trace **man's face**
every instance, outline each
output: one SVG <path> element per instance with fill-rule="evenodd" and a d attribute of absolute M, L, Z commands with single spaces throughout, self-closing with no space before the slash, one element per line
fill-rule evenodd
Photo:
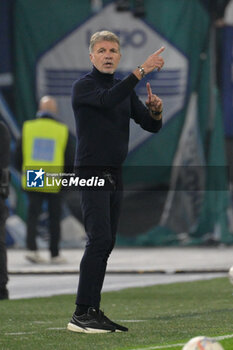
<path fill-rule="evenodd" d="M 98 42 L 94 45 L 92 53 L 90 55 L 90 59 L 93 64 L 100 72 L 105 73 L 112 74 L 115 72 L 120 61 L 121 56 L 119 48 L 119 46 L 116 42 L 106 41 L 101 41 L 99 42 Z"/>

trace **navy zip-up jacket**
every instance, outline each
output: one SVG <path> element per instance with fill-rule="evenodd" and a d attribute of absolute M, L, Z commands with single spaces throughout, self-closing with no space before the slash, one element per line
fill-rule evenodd
<path fill-rule="evenodd" d="M 75 166 L 103 166 L 120 167 L 126 158 L 128 150 L 129 134 L 129 123 L 131 118 L 144 129 L 155 134 L 162 126 L 162 121 L 154 120 L 150 115 L 148 108 L 140 101 L 135 92 L 134 88 L 139 81 L 136 76 L 132 73 L 123 80 L 115 79 L 113 74 L 106 74 L 99 72 L 94 66 L 92 71 L 74 83 L 72 91 L 72 104 L 76 121 L 77 139 L 77 145 Z"/>

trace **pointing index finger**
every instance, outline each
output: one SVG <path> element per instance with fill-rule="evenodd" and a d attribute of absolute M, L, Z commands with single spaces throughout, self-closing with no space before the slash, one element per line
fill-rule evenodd
<path fill-rule="evenodd" d="M 161 48 L 157 50 L 154 54 L 158 55 L 162 53 L 165 49 L 165 48 L 163 45 Z"/>
<path fill-rule="evenodd" d="M 149 102 L 150 104 L 152 97 L 152 91 L 150 85 L 150 84 L 148 81 L 147 84 L 146 84 L 148 96 Z"/>

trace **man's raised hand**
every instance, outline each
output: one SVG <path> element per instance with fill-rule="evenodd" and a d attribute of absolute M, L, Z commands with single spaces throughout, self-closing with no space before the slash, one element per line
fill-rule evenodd
<path fill-rule="evenodd" d="M 147 74 L 151 72 L 155 69 L 157 68 L 159 72 L 164 64 L 164 60 L 162 56 L 159 55 L 165 50 L 165 47 L 163 45 L 161 48 L 156 51 L 146 59 L 146 60 L 142 65 L 143 69 L 144 67 L 145 74 Z"/>
<path fill-rule="evenodd" d="M 152 93 L 152 90 L 149 82 L 148 81 L 146 85 L 147 89 L 147 94 L 148 94 L 146 102 L 145 102 L 150 111 L 155 112 L 161 112 L 163 107 L 163 103 L 161 99 L 156 95 Z"/>

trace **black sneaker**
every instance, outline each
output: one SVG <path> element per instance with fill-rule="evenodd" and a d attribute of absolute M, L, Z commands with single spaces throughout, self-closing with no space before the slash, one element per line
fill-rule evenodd
<path fill-rule="evenodd" d="M 8 291 L 6 287 L 2 288 L 0 288 L 0 300 L 2 300 L 9 299 L 9 295 Z"/>
<path fill-rule="evenodd" d="M 86 313 L 82 315 L 78 316 L 74 313 L 71 320 L 68 324 L 67 329 L 74 332 L 85 333 L 102 333 L 115 332 L 116 328 L 108 322 L 107 322 L 105 318 L 103 317 L 102 312 L 97 312 L 95 308 L 90 307 Z"/>
<path fill-rule="evenodd" d="M 113 326 L 114 328 L 115 326 L 115 332 L 127 332 L 128 330 L 128 328 L 118 324 L 112 321 L 106 316 L 104 314 L 100 309 L 99 314 L 100 312 L 101 316 L 106 322 L 107 323 Z"/>

